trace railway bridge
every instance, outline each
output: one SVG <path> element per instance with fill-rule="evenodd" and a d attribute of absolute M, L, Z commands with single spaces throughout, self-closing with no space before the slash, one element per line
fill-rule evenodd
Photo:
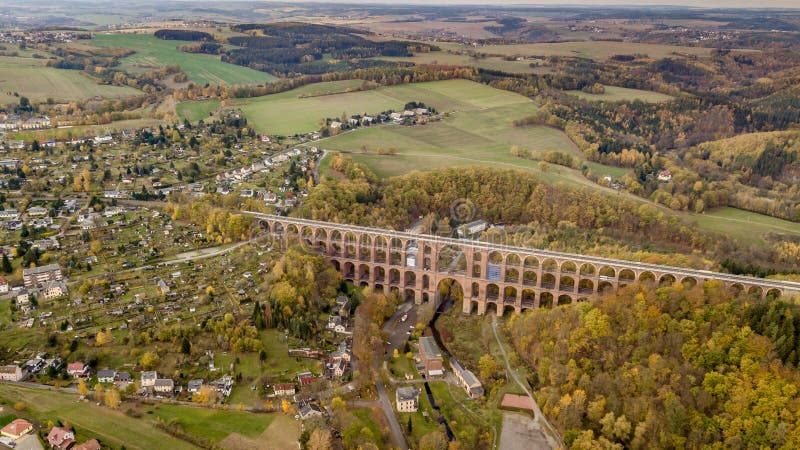
<path fill-rule="evenodd" d="M 295 241 L 311 247 L 324 254 L 347 281 L 387 292 L 395 292 L 417 303 L 429 301 L 439 302 L 441 289 L 460 289 L 463 295 L 463 313 L 494 313 L 500 315 L 509 310 L 517 312 L 585 300 L 608 289 L 616 290 L 630 283 L 683 283 L 689 286 L 716 279 L 732 290 L 745 292 L 756 298 L 775 297 L 800 294 L 800 283 L 736 275 L 512 246 L 472 240 L 468 240 L 264 214 L 244 211 L 249 215 L 255 216 L 267 233 L 287 241 Z"/>

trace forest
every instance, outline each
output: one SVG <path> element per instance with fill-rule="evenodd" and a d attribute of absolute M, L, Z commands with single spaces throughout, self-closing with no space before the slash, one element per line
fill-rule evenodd
<path fill-rule="evenodd" d="M 536 370 L 531 380 L 539 404 L 561 433 L 567 445 L 576 449 L 613 448 L 793 448 L 800 439 L 800 377 L 794 365 L 797 353 L 795 307 L 770 300 L 752 307 L 748 298 L 736 298 L 720 284 L 711 282 L 690 288 L 678 284 L 668 287 L 632 286 L 590 302 L 584 302 L 510 318 L 508 328 L 517 351 Z"/>

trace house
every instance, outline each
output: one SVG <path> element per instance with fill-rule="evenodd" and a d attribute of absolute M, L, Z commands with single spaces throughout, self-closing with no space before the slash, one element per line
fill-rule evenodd
<path fill-rule="evenodd" d="M 304 420 L 313 417 L 320 417 L 324 415 L 323 410 L 316 404 L 308 402 L 303 402 L 299 404 L 298 411 L 300 419 Z"/>
<path fill-rule="evenodd" d="M 192 393 L 200 392 L 199 391 L 202 387 L 204 383 L 204 380 L 200 379 L 193 379 L 188 382 L 187 388 L 187 392 Z"/>
<path fill-rule="evenodd" d="M 29 422 L 23 419 L 18 419 L 14 420 L 0 430 L 0 435 L 16 440 L 25 435 L 33 431 L 33 425 Z"/>
<path fill-rule="evenodd" d="M 301 387 L 309 385 L 315 381 L 315 379 L 314 375 L 309 372 L 304 372 L 297 375 L 298 381 Z"/>
<path fill-rule="evenodd" d="M 142 372 L 141 379 L 141 387 L 143 388 L 150 387 L 154 387 L 155 383 L 158 378 L 157 372 L 153 371 L 146 371 Z"/>
<path fill-rule="evenodd" d="M 660 172 L 659 170 L 657 177 L 658 181 L 663 182 L 667 182 L 671 181 L 672 177 L 671 171 L 667 170 L 661 170 Z"/>
<path fill-rule="evenodd" d="M 44 284 L 39 290 L 43 297 L 48 300 L 60 297 L 66 295 L 68 292 L 66 283 L 63 281 L 52 281 Z"/>
<path fill-rule="evenodd" d="M 46 116 L 40 116 L 36 117 L 32 117 L 26 120 L 22 124 L 22 128 L 26 130 L 35 129 L 39 129 L 50 128 L 51 122 L 50 118 Z"/>
<path fill-rule="evenodd" d="M 457 232 L 459 238 L 464 238 L 472 236 L 484 231 L 488 228 L 488 222 L 484 220 L 476 220 L 463 225 L 458 227 Z"/>
<path fill-rule="evenodd" d="M 26 212 L 28 216 L 33 217 L 39 217 L 47 215 L 48 211 L 46 208 L 39 206 L 34 206 L 32 207 L 27 209 Z"/>
<path fill-rule="evenodd" d="M 90 440 L 85 442 L 81 444 L 77 445 L 72 448 L 72 450 L 101 450 L 101 446 L 97 440 L 96 439 L 92 439 Z"/>
<path fill-rule="evenodd" d="M 158 284 L 157 282 L 158 287 L 163 295 L 165 295 L 169 293 L 170 292 L 170 288 L 169 287 L 164 280 L 159 279 Z"/>
<path fill-rule="evenodd" d="M 402 114 L 397 112 L 394 112 L 390 114 L 390 118 L 395 121 L 398 121 L 402 119 Z"/>
<path fill-rule="evenodd" d="M 466 391 L 470 398 L 475 399 L 482 397 L 484 394 L 484 390 L 481 383 L 471 370 L 463 368 L 454 358 L 450 358 L 450 365 L 459 383 Z"/>
<path fill-rule="evenodd" d="M 132 380 L 130 373 L 126 372 L 118 372 L 115 377 L 114 382 L 115 387 L 123 389 L 128 386 L 128 385 Z"/>
<path fill-rule="evenodd" d="M 396 390 L 396 408 L 398 412 L 416 412 L 418 409 L 418 401 L 419 391 L 413 387 L 409 386 L 405 387 L 401 387 Z"/>
<path fill-rule="evenodd" d="M 425 336 L 419 339 L 419 353 L 421 362 L 424 367 L 425 374 L 429 377 L 435 377 L 443 375 L 443 360 L 442 355 L 433 337 Z"/>
<path fill-rule="evenodd" d="M 15 382 L 20 381 L 24 378 L 24 374 L 21 368 L 17 365 L 6 365 L 4 366 L 0 366 L 0 380 L 5 381 L 13 381 Z"/>
<path fill-rule="evenodd" d="M 342 125 L 342 123 L 337 121 L 332 121 L 330 124 L 330 128 L 333 129 L 340 129 Z"/>
<path fill-rule="evenodd" d="M 23 140 L 9 140 L 8 143 L 10 149 L 15 149 L 20 150 L 24 148 L 25 146 L 25 141 Z"/>
<path fill-rule="evenodd" d="M 347 372 L 349 365 L 348 360 L 341 358 L 331 358 L 326 366 L 328 370 L 329 376 L 333 378 L 341 378 Z"/>
<path fill-rule="evenodd" d="M 336 298 L 336 304 L 339 310 L 338 313 L 342 318 L 349 318 L 352 304 L 350 300 L 347 296 L 342 295 Z"/>
<path fill-rule="evenodd" d="M 80 378 L 84 377 L 88 375 L 88 367 L 81 362 L 75 362 L 67 364 L 67 373 L 71 376 L 76 378 Z"/>
<path fill-rule="evenodd" d="M 327 325 L 327 329 L 331 330 L 337 333 L 346 333 L 346 325 L 344 321 L 341 316 L 335 315 L 330 315 Z"/>
<path fill-rule="evenodd" d="M 36 248 L 43 252 L 48 250 L 61 248 L 57 239 L 53 238 L 42 239 L 34 240 L 31 244 L 31 248 Z"/>
<path fill-rule="evenodd" d="M 5 294 L 9 292 L 10 288 L 8 281 L 2 276 L 0 276 L 0 295 Z"/>
<path fill-rule="evenodd" d="M 278 383 L 273 386 L 274 392 L 276 396 L 291 396 L 295 395 L 296 391 L 294 383 Z"/>
<path fill-rule="evenodd" d="M 0 211 L 0 220 L 18 220 L 20 216 L 20 214 L 18 210 L 14 209 L 7 209 Z"/>
<path fill-rule="evenodd" d="M 173 394 L 175 386 L 174 385 L 174 381 L 171 379 L 156 379 L 153 386 L 154 391 L 158 393 L 165 394 Z"/>
<path fill-rule="evenodd" d="M 51 281 L 59 281 L 63 280 L 63 275 L 59 264 L 50 264 L 48 265 L 25 269 L 23 271 L 23 281 L 25 287 L 31 287 L 38 286 Z"/>
<path fill-rule="evenodd" d="M 97 379 L 99 383 L 114 383 L 116 376 L 116 371 L 112 370 L 105 369 L 103 370 L 97 370 Z"/>
<path fill-rule="evenodd" d="M 54 450 L 69 450 L 75 443 L 75 436 L 68 426 L 58 427 L 54 426 L 50 431 L 47 437 L 47 442 Z"/>
<path fill-rule="evenodd" d="M 108 143 L 112 142 L 113 138 L 110 134 L 103 134 L 105 135 L 101 135 L 95 136 L 93 140 L 95 144 L 101 144 Z"/>

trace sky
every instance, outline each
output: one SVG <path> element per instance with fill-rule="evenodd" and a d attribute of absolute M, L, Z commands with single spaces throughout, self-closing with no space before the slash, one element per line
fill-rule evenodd
<path fill-rule="evenodd" d="M 748 0 L 640 0 L 633 1 L 627 0 L 405 0 L 401 2 L 394 0 L 339 0 L 335 1 L 323 0 L 308 0 L 325 3 L 352 3 L 423 4 L 427 5 L 436 4 L 445 4 L 452 5 L 457 4 L 510 6 L 514 5 L 573 6 L 628 6 L 632 7 L 651 6 L 683 6 L 701 8 L 785 8 L 800 9 L 800 0 L 762 0 L 758 1 Z M 293 0 L 281 0 L 291 2 Z"/>

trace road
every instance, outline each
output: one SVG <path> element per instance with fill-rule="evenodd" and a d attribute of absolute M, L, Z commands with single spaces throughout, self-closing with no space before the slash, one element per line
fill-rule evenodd
<path fill-rule="evenodd" d="M 550 448 L 563 448 L 564 444 L 557 432 L 547 420 L 541 411 L 535 399 L 525 383 L 520 381 L 519 375 L 510 365 L 505 348 L 500 339 L 497 330 L 497 316 L 492 316 L 492 328 L 497 343 L 501 351 L 506 369 L 507 373 L 513 380 L 526 394 L 530 398 L 534 414 L 534 422 L 542 423 L 548 432 L 542 433 L 550 445 Z"/>

